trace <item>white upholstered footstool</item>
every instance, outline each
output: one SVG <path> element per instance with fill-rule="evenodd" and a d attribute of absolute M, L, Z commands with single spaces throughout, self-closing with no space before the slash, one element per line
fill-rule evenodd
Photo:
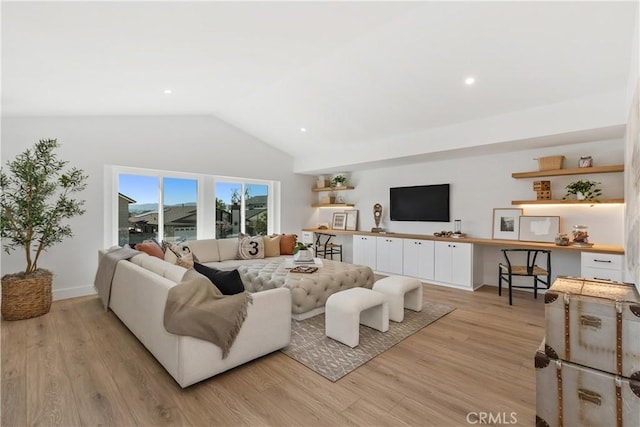
<path fill-rule="evenodd" d="M 327 300 L 325 308 L 325 331 L 327 336 L 343 343 L 353 348 L 359 344 L 359 323 L 385 333 L 389 328 L 388 305 L 385 295 L 366 288 L 356 287 L 332 294 Z"/>
<path fill-rule="evenodd" d="M 418 279 L 399 276 L 389 276 L 375 282 L 373 286 L 374 291 L 386 294 L 389 305 L 389 319 L 396 322 L 402 322 L 404 319 L 404 307 L 416 311 L 422 311 L 423 295 L 422 283 Z"/>

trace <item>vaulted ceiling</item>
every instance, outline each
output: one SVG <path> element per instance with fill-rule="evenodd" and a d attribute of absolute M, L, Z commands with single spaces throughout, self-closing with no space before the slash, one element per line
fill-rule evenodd
<path fill-rule="evenodd" d="M 624 128 L 624 97 L 628 81 L 637 2 L 391 2 L 2 2 L 2 113 L 11 116 L 54 115 L 213 115 L 294 156 L 299 172 L 355 168 L 364 165 L 486 146 L 499 149 L 511 143 L 555 143 L 621 136 Z M 503 127 L 524 122 L 519 131 Z M 472 86 L 463 82 L 470 75 L 476 80 Z"/>

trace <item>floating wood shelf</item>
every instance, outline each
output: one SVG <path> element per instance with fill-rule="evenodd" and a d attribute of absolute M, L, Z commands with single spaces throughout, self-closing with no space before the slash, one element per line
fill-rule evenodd
<path fill-rule="evenodd" d="M 624 165 L 620 164 L 621 165 L 615 165 L 581 168 L 559 169 L 528 172 L 512 173 L 512 177 L 517 179 L 530 178 L 553 176 L 573 175 L 594 174 L 607 173 L 620 172 L 624 172 Z"/>
<path fill-rule="evenodd" d="M 315 208 L 323 207 L 334 208 L 352 207 L 356 206 L 354 204 L 342 203 L 336 203 L 332 204 L 312 204 L 311 206 Z"/>
<path fill-rule="evenodd" d="M 605 204 L 624 203 L 624 199 L 620 198 L 613 199 L 600 199 L 597 201 L 571 200 L 518 200 L 510 202 L 513 205 L 538 204 L 586 204 L 590 205 Z"/>
<path fill-rule="evenodd" d="M 350 186 L 346 186 L 342 187 L 330 187 L 312 188 L 313 193 L 314 192 L 318 192 L 335 191 L 352 190 L 356 187 Z"/>

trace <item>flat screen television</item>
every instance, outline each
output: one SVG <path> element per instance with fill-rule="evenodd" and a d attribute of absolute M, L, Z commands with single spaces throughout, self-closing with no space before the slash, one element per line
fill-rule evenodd
<path fill-rule="evenodd" d="M 449 184 L 441 184 L 439 185 L 427 185 L 390 188 L 390 219 L 393 221 L 417 221 L 440 222 L 450 222 Z"/>

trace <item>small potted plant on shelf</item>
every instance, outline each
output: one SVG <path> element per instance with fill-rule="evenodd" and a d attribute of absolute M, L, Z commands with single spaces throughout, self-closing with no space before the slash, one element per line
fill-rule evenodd
<path fill-rule="evenodd" d="M 73 235 L 70 226 L 64 220 L 81 215 L 85 212 L 83 208 L 84 200 L 76 200 L 73 195 L 85 188 L 87 177 L 82 170 L 74 167 L 64 171 L 67 161 L 59 161 L 54 151 L 59 146 L 56 139 L 47 139 L 37 142 L 32 149 L 27 149 L 12 161 L 7 162 L 7 167 L 0 172 L 1 193 L 0 200 L 0 232 L 5 252 L 10 253 L 19 247 L 26 257 L 26 266 L 23 272 L 3 276 L 1 280 L 2 292 L 1 312 L 4 320 L 17 320 L 40 316 L 49 312 L 52 298 L 51 289 L 53 274 L 49 271 L 38 267 L 39 256 L 50 247 Z"/>
<path fill-rule="evenodd" d="M 337 174 L 339 175 L 334 176 L 331 181 L 331 186 L 332 188 L 339 187 L 345 187 L 347 182 L 347 178 L 346 175 L 341 174 Z"/>
<path fill-rule="evenodd" d="M 579 181 L 572 182 L 566 186 L 567 194 L 563 198 L 565 201 L 570 194 L 576 195 L 577 200 L 593 201 L 598 202 L 597 198 L 602 195 L 602 190 L 596 187 L 602 183 L 593 181 L 585 180 L 577 180 Z"/>

